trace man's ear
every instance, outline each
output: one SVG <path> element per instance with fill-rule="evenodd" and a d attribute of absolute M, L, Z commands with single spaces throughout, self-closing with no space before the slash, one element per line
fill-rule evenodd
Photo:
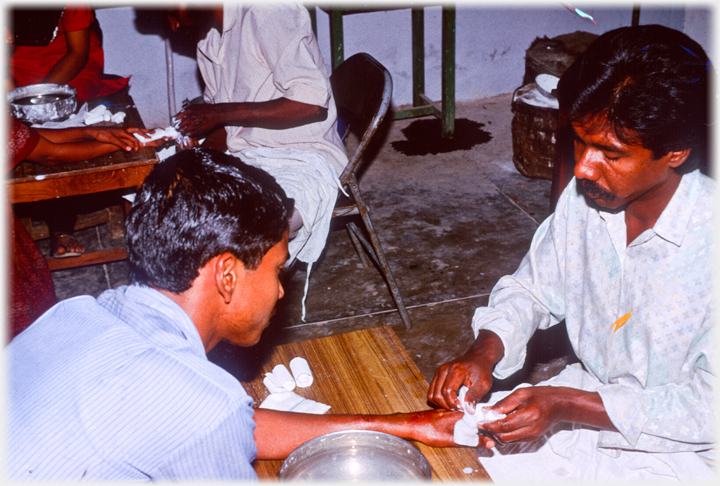
<path fill-rule="evenodd" d="M 668 166 L 672 168 L 677 168 L 681 166 L 688 158 L 691 152 L 691 148 L 678 151 L 673 151 L 669 152 L 666 156 L 668 162 Z"/>
<path fill-rule="evenodd" d="M 230 304 L 234 292 L 238 287 L 239 281 L 244 278 L 246 270 L 243 263 L 233 255 L 229 253 L 223 253 L 216 258 L 214 269 L 216 288 L 226 304 Z"/>

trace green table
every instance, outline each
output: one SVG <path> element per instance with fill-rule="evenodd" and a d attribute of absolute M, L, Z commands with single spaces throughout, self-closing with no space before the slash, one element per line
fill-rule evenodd
<path fill-rule="evenodd" d="M 440 104 L 431 100 L 425 95 L 424 7 L 364 8 L 320 7 L 330 15 L 330 32 L 332 67 L 333 71 L 344 59 L 343 15 L 347 15 L 407 8 L 411 8 L 412 40 L 413 106 L 409 109 L 393 111 L 393 119 L 399 119 L 431 115 L 437 116 L 442 122 L 441 134 L 445 139 L 454 137 L 455 122 L 455 7 L 442 5 L 442 100 Z M 314 29 L 316 33 L 316 17 L 314 7 L 309 7 Z"/>

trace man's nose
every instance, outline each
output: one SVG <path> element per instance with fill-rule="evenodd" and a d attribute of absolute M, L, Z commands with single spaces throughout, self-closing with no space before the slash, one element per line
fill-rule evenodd
<path fill-rule="evenodd" d="M 574 170 L 574 174 L 577 179 L 581 179 L 596 180 L 598 176 L 597 165 L 598 163 L 599 151 L 594 151 L 585 147 L 580 154 L 576 153 L 576 160 Z"/>
<path fill-rule="evenodd" d="M 278 283 L 279 287 L 278 298 L 278 300 L 282 299 L 284 296 L 284 289 L 282 284 L 280 283 Z"/>

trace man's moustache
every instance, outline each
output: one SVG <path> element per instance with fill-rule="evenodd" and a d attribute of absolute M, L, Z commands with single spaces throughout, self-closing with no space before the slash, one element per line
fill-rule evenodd
<path fill-rule="evenodd" d="M 598 184 L 593 181 L 587 180 L 581 180 L 581 186 L 583 190 L 590 198 L 595 199 L 600 199 L 604 200 L 609 201 L 616 199 L 614 195 L 607 192 L 602 189 Z"/>

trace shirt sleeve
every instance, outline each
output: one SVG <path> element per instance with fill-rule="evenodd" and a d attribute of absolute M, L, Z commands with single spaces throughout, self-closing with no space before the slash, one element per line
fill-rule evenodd
<path fill-rule="evenodd" d="M 541 224 L 534 235 L 530 248 L 513 275 L 502 277 L 492 290 L 487 307 L 481 307 L 477 309 L 472 321 L 472 326 L 476 336 L 481 329 L 490 330 L 497 334 L 502 341 L 505 349 L 504 356 L 495 366 L 494 375 L 497 379 L 504 379 L 522 368 L 527 354 L 527 343 L 537 329 L 545 329 L 563 320 L 565 312 L 564 274 L 565 226 L 568 199 L 566 190 L 558 202 L 556 211 Z"/>
<path fill-rule="evenodd" d="M 64 9 L 63 14 L 60 21 L 60 25 L 64 32 L 69 32 L 87 29 L 94 20 L 94 16 L 89 6 L 79 6 L 75 5 L 73 6 L 69 6 Z"/>
<path fill-rule="evenodd" d="M 185 444 L 165 461 L 158 469 L 158 476 L 154 480 L 184 481 L 203 480 L 213 480 L 258 481 L 257 475 L 251 464 L 257 455 L 257 448 L 254 441 L 255 424 L 252 419 L 253 413 L 250 407 L 240 406 L 217 425 L 192 441 Z"/>
<path fill-rule="evenodd" d="M 273 73 L 273 83 L 286 99 L 328 108 L 331 90 L 329 79 L 324 64 L 314 43 L 316 43 L 310 24 L 309 14 L 303 5 L 288 7 L 288 12 L 281 14 L 277 12 L 262 19 L 256 24 L 258 44 Z"/>

